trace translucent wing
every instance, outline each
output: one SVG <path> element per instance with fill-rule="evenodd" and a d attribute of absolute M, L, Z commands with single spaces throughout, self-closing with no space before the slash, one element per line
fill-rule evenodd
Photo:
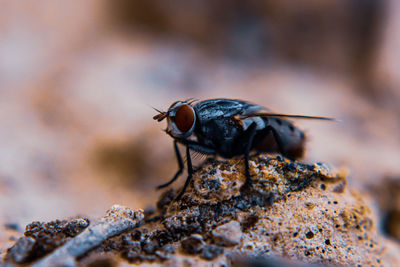
<path fill-rule="evenodd" d="M 241 120 L 248 118 L 255 117 L 280 117 L 284 118 L 303 119 L 325 120 L 332 121 L 336 121 L 336 119 L 327 117 L 318 116 L 296 115 L 287 114 L 279 113 L 272 112 L 272 111 L 262 106 L 257 105 L 249 102 L 243 102 L 245 101 L 241 102 L 246 104 L 243 106 L 243 110 L 240 113 L 235 115 L 235 118 Z"/>
<path fill-rule="evenodd" d="M 244 119 L 252 117 L 258 117 L 256 116 L 263 117 L 280 117 L 298 119 L 309 119 L 320 120 L 337 121 L 336 119 L 328 117 L 317 116 L 297 115 L 286 114 L 269 112 L 253 112 L 255 113 L 243 114 L 238 116 L 239 119 Z"/>

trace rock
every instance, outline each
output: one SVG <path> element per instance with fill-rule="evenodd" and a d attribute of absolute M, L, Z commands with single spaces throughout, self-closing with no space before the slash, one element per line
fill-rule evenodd
<path fill-rule="evenodd" d="M 233 246 L 239 244 L 242 234 L 240 223 L 236 221 L 232 221 L 223 225 L 219 226 L 214 230 L 212 232 L 213 239 L 216 244 L 223 246 Z"/>
<path fill-rule="evenodd" d="M 153 240 L 146 240 L 143 245 L 142 247 L 143 251 L 147 254 L 153 254 L 160 248 L 157 241 Z"/>
<path fill-rule="evenodd" d="M 76 266 L 75 261 L 92 250 L 97 247 L 105 241 L 110 238 L 135 228 L 142 224 L 144 217 L 143 210 L 133 210 L 123 206 L 117 205 L 113 205 L 106 213 L 103 217 L 98 220 L 91 226 L 86 229 L 75 238 L 71 239 L 62 246 L 58 248 L 52 253 L 32 265 L 37 267 L 44 266 Z"/>
<path fill-rule="evenodd" d="M 64 220 L 57 220 L 46 223 L 38 222 L 33 222 L 27 226 L 23 237 L 20 238 L 15 245 L 8 250 L 7 255 L 7 259 L 17 263 L 28 263 L 49 253 L 83 231 L 89 224 L 89 219 L 85 218 L 76 218 L 78 219 Z"/>
<path fill-rule="evenodd" d="M 208 260 L 212 260 L 219 256 L 223 252 L 223 248 L 218 246 L 212 245 L 206 245 L 202 250 L 201 254 L 201 258 Z"/>
<path fill-rule="evenodd" d="M 109 238 L 131 229 L 141 224 L 144 216 L 142 210 L 136 211 L 117 205 L 115 205 L 105 213 L 107 214 L 89 227 L 89 220 L 81 218 L 70 220 L 57 220 L 49 223 L 33 222 L 26 227 L 25 236 L 19 239 L 16 244 L 7 251 L 6 260 L 12 263 L 29 263 L 47 254 L 47 256 L 32 265 L 37 266 L 75 266 L 75 260 L 79 257 L 96 247 Z"/>
<path fill-rule="evenodd" d="M 248 189 L 239 190 L 245 179 L 243 162 L 235 160 L 223 161 L 207 161 L 194 175 L 185 193 L 179 201 L 170 201 L 173 195 L 171 191 L 165 194 L 154 215 L 154 219 L 140 225 L 136 219 L 136 228 L 125 234 L 103 236 L 105 241 L 95 250 L 84 255 L 82 250 L 73 252 L 82 260 L 88 255 L 93 256 L 107 252 L 107 255 L 119 256 L 132 263 L 154 263 L 166 265 L 182 265 L 186 264 L 199 265 L 227 265 L 241 258 L 251 259 L 257 257 L 280 259 L 307 264 L 362 266 L 380 265 L 385 266 L 400 266 L 399 245 L 387 239 L 377 229 L 377 217 L 357 191 L 348 188 L 344 172 L 333 170 L 322 164 L 306 164 L 299 162 L 293 162 L 278 156 L 274 158 L 263 155 L 251 157 L 250 164 L 252 182 Z M 70 240 L 75 242 L 83 233 Z M 110 225 L 114 225 L 113 220 L 107 220 Z M 137 218 L 143 218 L 143 214 L 137 214 Z"/>
<path fill-rule="evenodd" d="M 19 231 L 21 230 L 19 225 L 16 223 L 7 223 L 4 225 L 5 229 L 15 231 Z"/>
<path fill-rule="evenodd" d="M 203 240 L 201 235 L 195 234 L 194 234 L 189 237 L 182 240 L 181 244 L 183 251 L 184 251 L 189 254 L 196 254 L 200 253 L 205 244 Z"/>
<path fill-rule="evenodd" d="M 35 241 L 36 240 L 31 237 L 21 237 L 16 243 L 13 247 L 10 248 L 7 252 L 6 260 L 11 261 L 17 263 L 23 263 L 28 261 L 34 247 Z"/>
<path fill-rule="evenodd" d="M 231 234 L 227 234 L 228 229 L 233 229 L 242 238 L 235 237 L 232 247 L 225 247 L 223 256 L 215 258 L 219 263 L 225 264 L 231 260 L 231 255 L 282 257 L 295 261 L 310 263 L 341 265 L 397 265 L 400 258 L 390 251 L 400 249 L 398 245 L 390 243 L 377 229 L 376 217 L 358 192 L 347 187 L 346 172 L 333 170 L 322 164 L 306 164 L 287 160 L 280 157 L 272 158 L 262 155 L 254 158 L 249 162 L 253 181 L 249 190 L 240 193 L 240 188 L 245 180 L 243 163 L 235 160 L 223 161 L 210 161 L 203 165 L 196 173 L 186 192 L 180 201 L 173 202 L 168 206 L 162 219 L 162 232 L 176 238 L 172 243 L 178 245 L 185 235 L 197 233 L 203 236 L 203 240 L 207 243 L 202 252 L 206 255 L 206 245 L 215 245 L 221 248 L 216 233 L 221 233 L 224 241 L 231 239 Z M 168 262 L 177 262 L 181 258 L 177 255 Z"/>

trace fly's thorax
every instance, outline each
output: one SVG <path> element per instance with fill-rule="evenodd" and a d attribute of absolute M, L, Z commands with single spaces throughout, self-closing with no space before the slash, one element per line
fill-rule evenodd
<path fill-rule="evenodd" d="M 195 128 L 196 122 L 196 114 L 193 108 L 190 104 L 180 101 L 176 101 L 178 102 L 173 103 L 168 110 L 167 115 L 167 132 L 174 136 L 174 137 L 187 138 L 192 135 Z"/>

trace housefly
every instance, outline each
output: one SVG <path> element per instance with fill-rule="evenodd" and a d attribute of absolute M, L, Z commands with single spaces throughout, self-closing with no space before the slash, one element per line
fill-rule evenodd
<path fill-rule="evenodd" d="M 245 185 L 249 185 L 251 180 L 249 166 L 249 151 L 266 152 L 276 152 L 292 160 L 303 157 L 305 147 L 305 133 L 285 118 L 332 120 L 331 118 L 310 116 L 281 114 L 272 112 L 261 106 L 240 100 L 219 98 L 200 101 L 190 99 L 183 101 L 175 101 L 166 112 L 157 110 L 158 114 L 152 118 L 158 122 L 167 119 L 167 128 L 165 132 L 173 138 L 173 144 L 179 168 L 173 178 L 168 182 L 157 187 L 162 189 L 173 183 L 181 174 L 184 168 L 183 160 L 178 148 L 178 143 L 186 146 L 186 152 L 188 176 L 182 190 L 176 199 L 180 199 L 187 187 L 193 175 L 193 170 L 190 150 L 207 155 L 218 155 L 228 159 L 237 156 L 244 156 L 246 180 Z"/>

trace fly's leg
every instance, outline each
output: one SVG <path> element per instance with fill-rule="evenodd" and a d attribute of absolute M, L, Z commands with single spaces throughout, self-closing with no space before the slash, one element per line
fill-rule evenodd
<path fill-rule="evenodd" d="M 187 187 L 189 184 L 190 180 L 191 180 L 193 175 L 193 171 L 191 159 L 189 147 L 187 145 L 186 150 L 187 164 L 188 172 L 188 176 L 182 189 L 178 196 L 177 196 L 175 200 L 179 200 L 185 192 Z"/>
<path fill-rule="evenodd" d="M 254 137 L 256 133 L 256 123 L 253 122 L 246 131 L 247 139 L 247 143 L 245 149 L 244 157 L 245 169 L 246 180 L 244 186 L 243 184 L 243 188 L 248 188 L 251 184 L 251 177 L 249 165 L 249 153 L 250 153 Z"/>
<path fill-rule="evenodd" d="M 276 142 L 278 147 L 279 153 L 283 156 L 287 155 L 286 154 L 284 151 L 284 146 L 281 138 L 275 128 L 271 126 L 267 126 L 266 129 L 266 130 L 271 131 Z"/>
<path fill-rule="evenodd" d="M 244 159 L 245 163 L 245 167 L 246 181 L 244 185 L 243 184 L 243 188 L 248 188 L 251 184 L 251 177 L 249 165 L 249 155 L 253 142 L 254 137 L 256 133 L 256 123 L 253 122 L 245 132 L 248 139 L 246 148 L 245 149 Z M 271 126 L 268 126 L 264 129 L 267 131 L 271 131 L 276 142 L 278 147 L 279 152 L 283 155 L 285 155 L 283 143 L 280 136 L 279 135 L 275 128 Z"/>
<path fill-rule="evenodd" d="M 174 144 L 174 148 L 178 164 L 179 169 L 178 170 L 172 179 L 168 182 L 164 184 L 157 186 L 157 189 L 160 189 L 168 186 L 174 182 L 182 173 L 184 167 L 182 159 L 178 148 L 177 142 L 175 139 L 173 143 Z"/>
<path fill-rule="evenodd" d="M 191 158 L 190 153 L 190 149 L 208 155 L 215 155 L 217 154 L 215 150 L 211 148 L 205 146 L 195 141 L 177 138 L 175 138 L 174 143 L 174 147 L 179 167 L 179 169 L 173 178 L 167 183 L 159 186 L 156 188 L 162 188 L 167 186 L 174 182 L 177 178 L 182 172 L 184 167 L 182 159 L 178 148 L 177 143 L 180 143 L 186 146 L 186 152 L 188 172 L 188 176 L 186 180 L 182 190 L 176 198 L 175 200 L 179 200 L 184 193 L 193 175 L 193 170 Z"/>

